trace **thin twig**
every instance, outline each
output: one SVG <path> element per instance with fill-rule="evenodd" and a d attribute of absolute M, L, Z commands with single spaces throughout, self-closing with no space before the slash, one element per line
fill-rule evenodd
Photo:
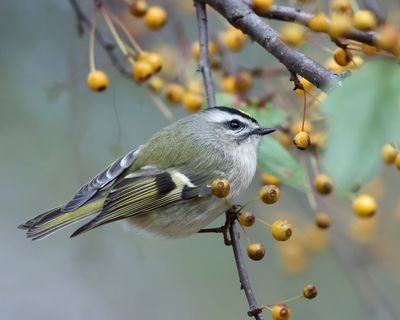
<path fill-rule="evenodd" d="M 200 57 L 199 68 L 202 73 L 205 88 L 207 97 L 208 107 L 215 107 L 216 105 L 214 84 L 212 78 L 209 58 L 208 47 L 208 38 L 207 21 L 207 17 L 205 3 L 199 0 L 195 0 L 194 5 L 195 5 L 197 21 L 199 38 L 200 53 Z"/>

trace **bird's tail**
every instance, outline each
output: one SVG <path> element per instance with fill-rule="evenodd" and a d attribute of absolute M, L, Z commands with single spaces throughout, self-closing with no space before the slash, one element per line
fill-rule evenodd
<path fill-rule="evenodd" d="M 56 208 L 41 214 L 19 226 L 20 229 L 27 230 L 27 237 L 36 240 L 42 238 L 49 235 L 58 230 L 68 225 L 81 220 L 96 213 L 100 212 L 103 206 L 104 202 L 104 198 L 100 198 L 92 201 L 77 209 L 72 211 L 66 212 L 62 211 L 62 207 Z"/>

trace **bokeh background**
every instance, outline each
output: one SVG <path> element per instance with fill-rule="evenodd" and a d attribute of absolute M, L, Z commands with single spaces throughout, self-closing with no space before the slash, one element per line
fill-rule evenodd
<path fill-rule="evenodd" d="M 96 65 L 107 71 L 111 81 L 110 89 L 99 95 L 87 90 L 85 79 L 88 71 L 88 35 L 78 38 L 75 17 L 68 1 L 32 1 L 20 0 L 0 2 L 0 157 L 0 289 L 0 319 L 157 319 L 246 319 L 247 303 L 240 287 L 231 249 L 224 246 L 219 235 L 196 235 L 183 240 L 169 241 L 151 238 L 132 232 L 125 232 L 118 223 L 107 225 L 70 241 L 69 236 L 74 226 L 38 242 L 29 241 L 16 226 L 39 213 L 65 202 L 80 186 L 117 157 L 145 141 L 156 131 L 168 123 L 143 90 L 121 76 L 111 64 L 101 48 L 96 47 Z M 370 186 L 379 201 L 380 209 L 377 219 L 361 226 L 354 222 L 348 201 L 337 199 L 331 209 L 336 217 L 331 231 L 321 233 L 312 226 L 313 214 L 303 193 L 283 186 L 281 201 L 272 207 L 255 204 L 251 208 L 258 216 L 270 222 L 277 217 L 289 218 L 300 236 L 291 244 L 277 244 L 263 225 L 258 224 L 248 232 L 252 240 L 263 242 L 268 250 L 262 262 L 246 261 L 259 304 L 270 304 L 299 294 L 305 284 L 314 283 L 319 289 L 319 296 L 313 301 L 299 300 L 291 304 L 294 319 L 400 319 L 399 235 L 398 177 L 387 168 Z M 142 43 L 151 49 L 160 45 L 174 47 L 173 28 L 169 24 L 161 33 L 149 35 Z M 237 57 L 243 64 L 264 61 L 266 65 L 274 61 L 254 44 Z M 190 4 L 184 6 L 190 11 L 179 16 L 189 39 L 194 39 L 197 35 Z M 256 194 L 260 183 L 258 175 L 242 202 Z M 186 72 L 196 74 L 196 65 L 188 62 Z M 186 113 L 180 109 L 173 109 L 178 118 Z M 212 26 L 222 26 L 223 22 L 212 19 Z"/>

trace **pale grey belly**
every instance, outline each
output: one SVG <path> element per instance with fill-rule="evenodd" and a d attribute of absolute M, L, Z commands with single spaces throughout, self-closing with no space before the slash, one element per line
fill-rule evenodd
<path fill-rule="evenodd" d="M 185 202 L 181 202 L 174 204 L 140 215 L 126 219 L 134 228 L 149 232 L 154 235 L 169 238 L 177 238 L 187 236 L 196 233 L 205 227 L 219 216 L 224 213 L 228 206 L 224 200 L 213 197 L 208 197 L 203 199 L 189 200 Z"/>

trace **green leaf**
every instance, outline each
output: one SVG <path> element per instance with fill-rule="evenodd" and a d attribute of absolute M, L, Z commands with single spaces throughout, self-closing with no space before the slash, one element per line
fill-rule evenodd
<path fill-rule="evenodd" d="M 220 92 L 216 93 L 216 105 L 219 106 L 233 106 L 234 102 L 234 95 L 227 93 Z"/>
<path fill-rule="evenodd" d="M 380 163 L 380 149 L 386 143 L 398 140 L 400 133 L 400 68 L 396 63 L 387 61 L 369 62 L 363 69 L 344 81 L 342 85 L 337 87 L 329 94 L 322 107 L 327 114 L 329 127 L 327 143 L 324 156 L 324 164 L 327 171 L 339 185 L 346 189 L 350 189 L 355 184 L 367 182 L 377 171 Z"/>
<path fill-rule="evenodd" d="M 247 113 L 248 113 L 258 121 L 260 126 L 265 128 L 270 127 L 275 127 L 280 124 L 285 120 L 286 116 L 285 112 L 283 112 L 280 108 L 270 103 L 261 108 L 257 107 L 243 107 L 240 109 Z"/>
<path fill-rule="evenodd" d="M 261 170 L 269 173 L 277 177 L 286 184 L 299 189 L 304 189 L 305 183 L 305 174 L 303 169 L 300 165 L 280 143 L 271 137 L 266 136 L 261 139 L 260 147 L 259 148 L 258 163 Z"/>

